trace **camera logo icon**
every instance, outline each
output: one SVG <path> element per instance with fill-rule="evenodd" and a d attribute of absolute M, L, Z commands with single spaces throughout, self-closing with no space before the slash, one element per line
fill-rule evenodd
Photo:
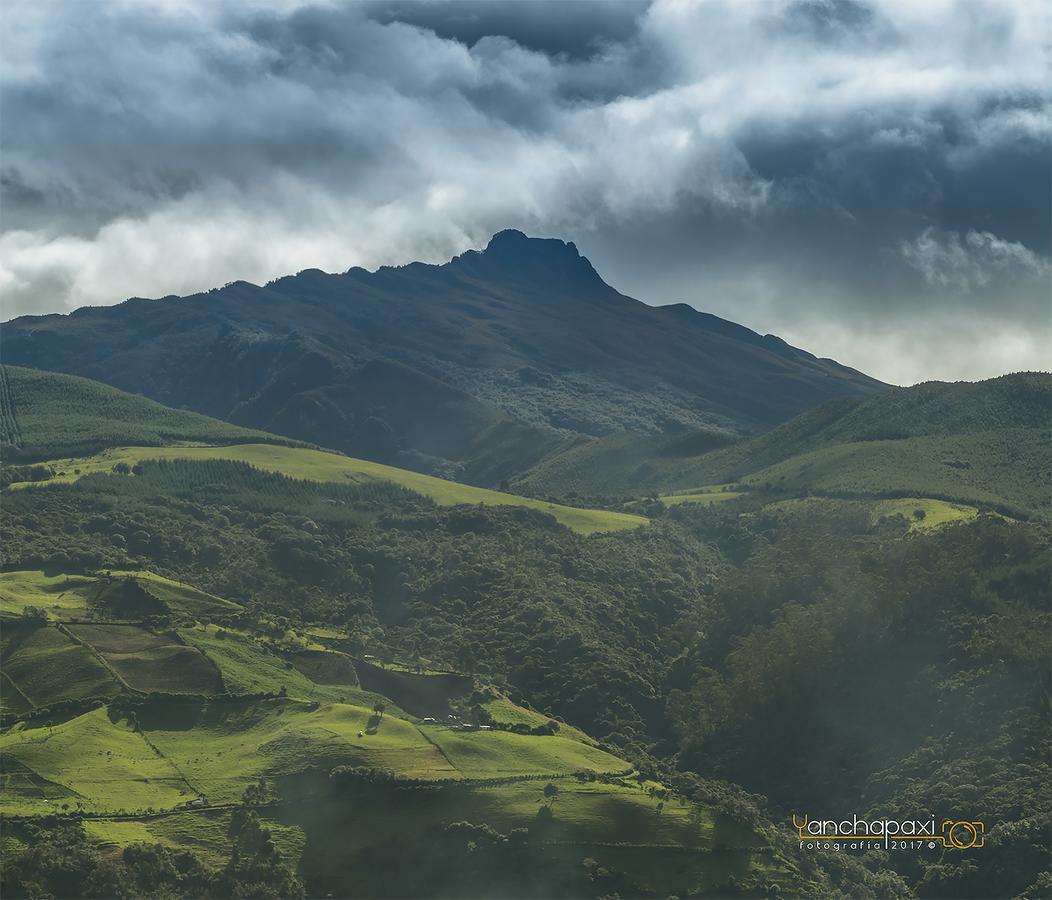
<path fill-rule="evenodd" d="M 950 848 L 963 849 L 979 848 L 984 846 L 984 835 L 985 827 L 983 822 L 979 821 L 975 822 L 944 820 L 941 829 L 941 837 L 944 847 Z"/>

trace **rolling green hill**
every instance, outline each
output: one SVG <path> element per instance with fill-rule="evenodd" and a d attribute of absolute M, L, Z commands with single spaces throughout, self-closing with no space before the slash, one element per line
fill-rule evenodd
<path fill-rule="evenodd" d="M 266 784 L 268 802 L 258 809 L 280 855 L 319 891 L 348 878 L 347 863 L 387 851 L 391 841 L 427 842 L 453 817 L 528 837 L 549 868 L 574 870 L 584 852 L 633 885 L 670 890 L 761 878 L 792 885 L 800 876 L 763 847 L 749 824 L 630 775 L 633 767 L 569 724 L 554 735 L 511 732 L 546 725 L 550 718 L 489 690 L 484 709 L 498 725 L 475 728 L 412 718 L 388 699 L 352 684 L 318 684 L 252 633 L 200 624 L 166 632 L 132 624 L 49 625 L 23 618 L 8 620 L 0 658 L 5 714 L 17 717 L 0 734 L 0 811 L 4 816 L 4 847 L 18 855 L 30 845 L 19 823 L 58 813 L 83 816 L 86 838 L 114 851 L 145 841 L 178 852 L 189 850 L 216 867 L 229 856 L 246 791 Z M 241 607 L 150 572 L 131 571 L 92 576 L 15 572 L 1 574 L 9 615 L 32 606 L 82 619 L 98 609 L 98 597 L 119 584 L 150 586 L 179 604 L 178 615 L 237 615 Z M 456 702 L 466 700 L 473 679 L 451 673 L 424 675 L 395 670 L 384 673 L 434 684 L 440 694 L 454 677 L 468 685 L 450 696 Z M 323 665 L 313 657 L 306 667 L 327 679 L 349 668 Z M 340 801 L 344 791 L 357 798 L 365 790 L 368 804 Z M 62 708 L 61 703 L 95 698 L 88 707 Z M 52 713 L 32 710 L 44 704 L 59 704 Z M 342 852 L 331 854 L 331 842 L 338 834 Z M 416 684 L 421 699 L 434 693 Z M 316 649 L 313 656 L 342 656 Z"/>
<path fill-rule="evenodd" d="M 191 616 L 205 616 L 231 614 L 243 609 L 240 604 L 212 595 L 177 581 L 146 571 L 109 570 L 94 575 L 49 574 L 39 570 L 0 572 L 0 615 L 23 615 L 29 606 L 41 610 L 50 618 L 62 620 L 79 619 L 95 614 L 122 618 L 109 602 L 114 588 L 130 581 L 134 582 L 163 604 L 166 611 Z M 142 616 L 132 614 L 122 617 L 136 619 Z"/>
<path fill-rule="evenodd" d="M 840 400 L 747 443 L 708 434 L 639 439 L 659 461 L 647 477 L 672 483 L 631 502 L 651 518 L 514 496 L 308 448 L 253 442 L 217 446 L 131 445 L 52 460 L 55 476 L 5 489 L 0 530 L 8 571 L 0 572 L 0 848 L 55 895 L 70 895 L 46 874 L 70 871 L 96 895 L 157 893 L 98 881 L 107 873 L 178 872 L 184 894 L 259 895 L 263 889 L 221 881 L 240 871 L 297 896 L 293 869 L 310 895 L 397 896 L 541 896 L 996 896 L 1039 896 L 1045 869 L 1049 535 L 1039 501 L 1047 482 L 1047 377 L 1022 375 L 977 385 L 925 385 L 861 402 Z M 873 814 L 910 807 L 995 821 L 984 849 L 868 858 L 801 854 L 787 823 L 793 810 L 821 808 Z M 609 479 L 632 461 L 611 451 L 589 474 L 584 444 L 581 473 Z"/>
<path fill-rule="evenodd" d="M 975 383 L 928 383 L 890 390 L 872 397 L 834 399 L 758 437 L 698 453 L 686 437 L 659 439 L 622 436 L 578 447 L 541 465 L 515 482 L 515 488 L 530 493 L 594 496 L 628 491 L 686 494 L 701 486 L 731 483 L 797 495 L 810 492 L 869 497 L 915 496 L 946 499 L 1028 515 L 1048 513 L 1052 502 L 1052 472 L 1048 451 L 1052 436 L 1052 376 L 1041 373 L 1021 373 Z"/>
<path fill-rule="evenodd" d="M 181 441 L 208 444 L 256 442 L 297 443 L 288 439 L 237 426 L 188 411 L 171 409 L 151 400 L 81 377 L 5 365 L 0 367 L 0 450 L 6 464 L 93 453 L 104 448 L 125 445 L 161 446 Z"/>
<path fill-rule="evenodd" d="M 636 528 L 648 522 L 644 517 L 615 511 L 577 508 L 462 484 L 376 463 L 318 450 L 255 443 L 215 447 L 124 447 L 104 451 L 94 456 L 53 461 L 50 465 L 63 470 L 47 483 L 69 483 L 91 473 L 114 471 L 114 467 L 123 464 L 129 469 L 145 460 L 162 459 L 211 460 L 233 460 L 247 463 L 261 470 L 275 472 L 297 479 L 344 484 L 358 484 L 373 481 L 389 481 L 430 498 L 440 505 L 448 506 L 466 504 L 521 506 L 549 513 L 563 524 L 582 534 Z"/>

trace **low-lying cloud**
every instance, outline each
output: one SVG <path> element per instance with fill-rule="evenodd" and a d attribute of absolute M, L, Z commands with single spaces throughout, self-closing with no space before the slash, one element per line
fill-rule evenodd
<path fill-rule="evenodd" d="M 261 282 L 290 271 L 444 260 L 507 226 L 575 240 L 613 285 L 650 302 L 684 301 L 898 382 L 993 375 L 1010 368 L 1049 368 L 1049 112 L 1041 5 L 1035 2 L 871 0 L 536 3 L 470 2 L 123 2 L 76 4 L 55 2 L 12 4 L 0 59 L 2 232 L 0 236 L 0 300 L 9 316 L 205 289 L 238 278 Z"/>

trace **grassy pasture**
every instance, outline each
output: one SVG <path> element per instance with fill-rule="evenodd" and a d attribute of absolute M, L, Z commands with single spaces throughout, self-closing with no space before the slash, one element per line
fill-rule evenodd
<path fill-rule="evenodd" d="M 517 705 L 507 698 L 501 697 L 481 705 L 492 716 L 495 722 L 509 725 L 523 724 L 532 728 L 545 725 L 549 721 L 549 717 L 537 711 L 529 710 Z M 560 723 L 558 735 L 591 744 L 596 742 L 582 731 L 568 724 Z"/>
<path fill-rule="evenodd" d="M 86 648 L 70 638 L 56 627 L 35 627 L 18 623 L 5 625 L 0 643 L 0 662 L 5 678 L 5 685 L 14 685 L 21 696 L 37 707 L 49 706 L 62 700 L 114 696 L 123 689 L 109 670 Z M 10 699 L 18 705 L 17 694 Z"/>
<path fill-rule="evenodd" d="M 84 613 L 97 588 L 97 580 L 91 576 L 75 575 L 48 575 L 39 570 L 0 572 L 0 614 L 20 615 L 26 607 L 33 606 L 43 609 L 53 618 L 65 618 L 72 614 Z"/>
<path fill-rule="evenodd" d="M 133 812 L 149 808 L 170 808 L 186 800 L 191 790 L 178 771 L 125 723 L 111 722 L 105 708 L 100 708 L 55 725 L 17 725 L 0 735 L 0 755 L 5 773 L 4 791 L 0 795 L 0 808 L 9 813 L 42 814 L 55 811 L 61 801 L 74 806 L 79 802 L 85 810 L 104 812 Z M 33 776 L 58 786 L 68 792 L 65 797 L 48 800 L 33 783 Z"/>
<path fill-rule="evenodd" d="M 765 854 L 746 849 L 693 850 L 668 846 L 651 846 L 643 843 L 635 845 L 614 845 L 584 841 L 554 845 L 550 848 L 553 856 L 572 863 L 591 857 L 601 866 L 612 871 L 624 871 L 638 883 L 645 885 L 658 896 L 676 895 L 676 891 L 686 891 L 690 897 L 702 893 L 721 896 L 720 888 L 728 884 L 731 878 L 742 881 L 754 870 L 762 865 Z M 772 867 L 776 876 L 782 868 Z"/>
<path fill-rule="evenodd" d="M 200 591 L 190 586 L 144 570 L 114 570 L 95 575 L 48 574 L 40 570 L 24 570 L 0 573 L 0 614 L 20 615 L 28 605 L 41 608 L 53 619 L 64 620 L 83 618 L 88 612 L 94 601 L 105 589 L 111 578 L 134 578 L 143 587 L 162 600 L 174 611 L 190 615 L 201 616 L 231 614 L 241 609 L 240 604 Z"/>
<path fill-rule="evenodd" d="M 377 726 L 371 709 L 335 703 L 311 711 L 306 704 L 285 699 L 251 703 L 181 704 L 155 704 L 140 711 L 139 718 L 147 737 L 214 803 L 236 802 L 246 787 L 263 776 L 292 775 L 312 768 L 328 771 L 339 765 L 383 767 L 409 778 L 458 778 L 459 774 L 410 722 L 387 715 Z"/>
<path fill-rule="evenodd" d="M 817 492 L 882 499 L 897 496 L 942 497 L 964 505 L 992 506 L 1010 514 L 1040 511 L 1047 515 L 1049 500 L 1047 486 L 1050 479 L 1047 430 L 1018 428 L 964 435 L 911 437 L 906 439 L 843 443 L 800 454 L 741 478 L 743 484 L 791 493 Z"/>
<path fill-rule="evenodd" d="M 218 668 L 198 650 L 183 643 L 175 632 L 155 633 L 139 626 L 107 625 L 72 625 L 70 630 L 77 638 L 96 650 L 130 687 L 144 692 L 159 691 L 177 693 L 208 694 L 222 692 L 223 685 Z"/>
<path fill-rule="evenodd" d="M 536 818 L 540 806 L 550 805 L 553 817 L 542 838 L 550 842 L 642 843 L 704 849 L 712 845 L 713 817 L 709 810 L 680 800 L 660 801 L 636 788 L 598 783 L 581 783 L 574 780 L 562 779 L 556 782 L 559 793 L 550 802 L 544 795 L 545 782 L 537 781 L 479 788 L 473 800 L 478 817 L 504 832 Z"/>
<path fill-rule="evenodd" d="M 873 503 L 872 516 L 874 522 L 896 515 L 902 515 L 910 524 L 911 530 L 930 530 L 949 523 L 974 519 L 979 514 L 976 507 L 928 498 L 903 498 L 891 500 L 884 500 Z M 916 515 L 918 510 L 922 512 L 923 516 Z"/>
<path fill-rule="evenodd" d="M 147 459 L 235 460 L 244 462 L 266 471 L 277 472 L 298 479 L 348 484 L 379 480 L 393 482 L 430 498 L 440 505 L 478 504 L 522 506 L 550 513 L 561 523 L 582 534 L 623 530 L 644 525 L 648 520 L 641 516 L 607 510 L 581 509 L 471 486 L 385 465 L 318 450 L 256 443 L 219 447 L 121 447 L 80 459 L 56 461 L 52 464 L 66 472 L 44 483 L 68 482 L 93 472 L 110 472 L 116 464 L 123 462 L 130 466 Z"/>
<path fill-rule="evenodd" d="M 199 590 L 189 585 L 143 570 L 110 570 L 106 573 L 114 577 L 131 577 L 177 612 L 198 616 L 220 615 L 235 613 L 243 608 L 240 604 Z"/>
<path fill-rule="evenodd" d="M 280 853 L 294 865 L 302 859 L 301 871 L 309 882 L 350 877 L 345 868 L 355 855 L 382 841 L 412 840 L 425 829 L 452 820 L 486 823 L 506 833 L 514 828 L 533 827 L 534 839 L 544 843 L 552 855 L 577 863 L 587 855 L 610 869 L 626 871 L 640 883 L 667 892 L 689 885 L 718 887 L 732 875 L 743 877 L 754 864 L 751 833 L 745 827 L 731 829 L 708 809 L 674 799 L 662 803 L 636 788 L 563 780 L 555 800 L 544 797 L 544 781 L 526 782 L 422 794 L 370 797 L 366 807 L 327 794 L 308 802 L 282 804 L 266 812 L 262 823 L 271 830 Z M 163 817 L 125 820 L 97 819 L 84 821 L 88 834 L 104 844 L 120 847 L 143 840 L 195 851 L 212 865 L 221 865 L 229 855 L 228 810 L 212 808 L 198 812 L 175 812 Z M 553 816 L 541 830 L 536 827 L 540 807 L 549 806 Z"/>
<path fill-rule="evenodd" d="M 567 737 L 521 735 L 500 731 L 455 732 L 444 727 L 422 727 L 429 739 L 440 748 L 447 759 L 467 778 L 487 779 L 520 775 L 566 775 L 589 768 L 600 773 L 625 771 L 631 767 L 625 762 L 596 748 Z"/>
<path fill-rule="evenodd" d="M 453 786 L 438 793 L 406 793 L 371 796 L 363 804 L 337 796 L 320 796 L 313 802 L 284 805 L 274 813 L 284 822 L 301 828 L 306 838 L 300 870 L 316 893 L 347 891 L 347 884 L 356 884 L 356 894 L 367 895 L 375 882 L 361 883 L 367 876 L 360 867 L 368 858 L 371 847 L 384 842 L 413 842 L 432 828 L 453 820 L 488 825 L 506 833 L 516 828 L 530 828 L 532 841 L 544 844 L 546 853 L 579 866 L 583 858 L 592 857 L 611 870 L 625 871 L 639 883 L 663 896 L 694 886 L 717 888 L 733 876 L 743 878 L 757 862 L 750 847 L 754 840 L 747 828 L 738 828 L 732 839 L 724 823 L 708 809 L 676 800 L 666 801 L 659 812 L 659 801 L 636 788 L 560 779 L 555 800 L 544 798 L 544 780 L 482 787 Z M 544 826 L 538 821 L 538 810 L 549 805 L 553 816 Z"/>
<path fill-rule="evenodd" d="M 230 819 L 229 809 L 208 809 L 196 811 L 176 812 L 166 816 L 137 819 L 86 819 L 83 823 L 89 836 L 105 845 L 124 847 L 137 842 L 158 843 L 174 849 L 185 849 L 194 852 L 207 864 L 217 867 L 222 866 L 230 857 L 230 840 L 227 831 Z"/>
<path fill-rule="evenodd" d="M 663 495 L 658 498 L 667 506 L 671 506 L 686 503 L 691 503 L 703 505 L 711 505 L 735 499 L 743 495 L 741 491 L 708 490 L 700 489 L 692 492 Z"/>

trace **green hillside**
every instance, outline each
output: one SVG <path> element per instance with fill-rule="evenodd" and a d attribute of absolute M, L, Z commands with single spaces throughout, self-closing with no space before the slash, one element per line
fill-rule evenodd
<path fill-rule="evenodd" d="M 17 823 L 58 812 L 91 817 L 83 821 L 85 839 L 106 852 L 146 842 L 174 852 L 190 851 L 217 867 L 231 854 L 246 793 L 261 789 L 268 800 L 258 811 L 279 856 L 319 890 L 330 891 L 360 859 L 388 853 L 391 841 L 431 843 L 452 818 L 484 823 L 481 834 L 522 833 L 549 872 L 580 871 L 580 853 L 599 860 L 627 884 L 670 891 L 762 877 L 790 885 L 800 876 L 762 848 L 750 826 L 657 785 L 627 778 L 633 767 L 569 724 L 552 733 L 514 733 L 549 725 L 549 717 L 487 690 L 483 708 L 494 724 L 480 728 L 411 718 L 388 699 L 350 684 L 318 684 L 258 635 L 204 623 L 170 632 L 133 624 L 49 625 L 21 617 L 5 626 L 0 663 L 6 714 L 15 718 L 0 734 L 0 809 L 5 847 L 24 854 L 31 840 Z M 178 582 L 140 570 L 92 576 L 15 572 L 2 574 L 9 615 L 34 606 L 84 619 L 113 585 L 140 584 L 181 602 L 180 615 L 236 614 L 241 607 Z M 425 675 L 361 664 L 370 670 L 415 681 L 398 689 L 428 697 L 427 681 L 441 693 L 451 678 L 473 680 L 453 673 Z M 301 667 L 327 678 L 355 669 L 336 651 L 313 650 Z M 95 697 L 89 707 L 45 714 L 32 709 Z M 368 814 L 347 817 L 359 804 L 340 801 L 343 794 L 360 799 L 365 791 Z M 344 659 L 344 666 L 326 665 L 318 656 Z M 460 689 L 450 697 L 459 705 L 468 696 Z M 341 852 L 332 854 L 332 842 L 338 834 Z"/>
<path fill-rule="evenodd" d="M 243 609 L 240 605 L 148 571 L 111 570 L 91 575 L 49 574 L 39 570 L 0 571 L 0 615 L 23 615 L 30 606 L 42 611 L 48 618 L 62 620 L 81 619 L 91 615 L 106 615 L 117 618 L 138 618 L 150 612 L 172 612 L 189 616 L 204 616 L 230 614 Z M 137 615 L 134 611 L 114 609 L 114 591 L 128 582 L 134 582 L 164 605 L 160 609 L 150 604 Z"/>
<path fill-rule="evenodd" d="M 261 431 L 244 428 L 188 411 L 171 409 L 156 402 L 82 377 L 6 365 L 0 367 L 0 449 L 5 463 L 34 462 L 50 458 L 86 455 L 105 448 L 126 445 L 161 446 L 181 441 L 210 444 L 257 442 L 296 443 Z"/>
<path fill-rule="evenodd" d="M 618 495 L 626 492 L 686 495 L 706 485 L 734 484 L 798 495 L 810 492 L 869 497 L 925 496 L 991 507 L 1025 515 L 1048 514 L 1052 500 L 1052 462 L 1047 451 L 1052 439 L 1052 376 L 1041 373 L 1022 373 L 974 383 L 928 383 L 890 390 L 872 397 L 834 399 L 756 438 L 698 453 L 687 436 L 660 439 L 622 436 L 580 446 L 546 461 L 514 483 L 517 489 L 531 493 L 590 496 Z"/>
<path fill-rule="evenodd" d="M 261 470 L 279 473 L 293 478 L 337 484 L 360 484 L 375 481 L 389 481 L 430 498 L 440 505 L 473 504 L 519 506 L 544 511 L 574 530 L 586 534 L 634 528 L 646 524 L 645 517 L 615 511 L 577 508 L 475 487 L 381 464 L 318 450 L 253 443 L 218 447 L 120 447 L 88 457 L 53 461 L 52 466 L 63 470 L 47 483 L 68 483 L 95 472 L 110 472 L 122 464 L 130 469 L 145 460 L 161 459 L 210 460 L 233 460 L 247 463 Z"/>
<path fill-rule="evenodd" d="M 1050 558 L 1039 493 L 1047 484 L 1040 376 L 1021 376 L 985 386 L 929 386 L 871 410 L 867 432 L 847 402 L 828 407 L 750 445 L 682 437 L 644 440 L 670 471 L 685 458 L 712 476 L 619 496 L 626 512 L 582 509 L 477 488 L 308 448 L 253 443 L 119 447 L 53 461 L 55 476 L 4 490 L 0 534 L 8 571 L 0 573 L 0 846 L 5 851 L 4 894 L 71 896 L 64 872 L 100 896 L 262 896 L 399 896 L 604 897 L 721 896 L 1038 896 L 1044 866 Z M 801 854 L 787 821 L 792 811 L 822 808 L 873 814 L 912 807 L 992 822 L 984 849 L 867 857 Z"/>

